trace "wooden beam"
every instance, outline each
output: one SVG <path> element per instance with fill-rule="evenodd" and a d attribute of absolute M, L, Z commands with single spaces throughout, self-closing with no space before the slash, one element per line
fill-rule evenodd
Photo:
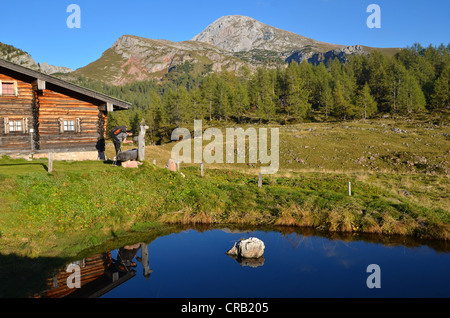
<path fill-rule="evenodd" d="M 107 112 L 112 112 L 114 111 L 113 104 L 108 102 L 106 106 Z"/>
<path fill-rule="evenodd" d="M 46 81 L 39 79 L 37 79 L 37 89 L 41 91 L 42 91 L 46 89 Z"/>

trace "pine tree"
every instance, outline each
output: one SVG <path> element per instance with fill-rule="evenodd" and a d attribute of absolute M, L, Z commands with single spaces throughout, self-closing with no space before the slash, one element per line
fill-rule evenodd
<path fill-rule="evenodd" d="M 431 104 L 433 108 L 438 109 L 450 109 L 450 64 L 447 65 L 435 83 L 433 92 L 431 100 Z"/>
<path fill-rule="evenodd" d="M 298 64 L 293 61 L 286 70 L 286 109 L 289 115 L 293 115 L 298 118 L 301 119 L 305 118 L 311 107 L 311 106 L 308 100 L 310 96 L 305 88 L 305 83 L 302 76 L 300 72 L 301 70 Z"/>
<path fill-rule="evenodd" d="M 257 70 L 256 79 L 256 102 L 258 117 L 261 119 L 270 121 L 274 116 L 276 112 L 275 108 L 276 104 L 275 102 L 276 96 L 274 92 L 274 77 L 272 77 L 269 71 L 261 68 Z"/>
<path fill-rule="evenodd" d="M 248 93 L 246 85 L 243 83 L 239 82 L 237 85 L 236 90 L 236 100 L 234 112 L 238 122 L 241 122 L 242 117 L 243 117 L 248 110 L 250 102 L 249 101 Z"/>
<path fill-rule="evenodd" d="M 147 126 L 149 126 L 148 133 L 151 139 L 151 143 L 155 140 L 153 139 L 155 132 L 159 129 L 158 125 L 159 123 L 157 118 L 158 116 L 158 111 L 160 110 L 161 106 L 161 100 L 160 96 L 153 89 L 150 93 L 150 101 L 147 108 L 145 108 L 143 115 L 143 117 Z"/>
<path fill-rule="evenodd" d="M 424 109 L 426 102 L 424 94 L 417 80 L 411 73 L 407 73 L 405 81 L 405 88 L 404 86 L 406 98 L 403 107 L 403 112 L 410 114 L 414 111 L 419 111 Z"/>
<path fill-rule="evenodd" d="M 210 122 L 212 120 L 213 112 L 213 105 L 215 97 L 216 83 L 216 81 L 217 75 L 214 73 L 210 75 L 205 77 L 201 85 L 201 90 L 204 98 L 208 105 L 208 112 Z"/>
<path fill-rule="evenodd" d="M 331 77 L 323 63 L 322 63 L 315 67 L 313 80 L 314 82 L 312 93 L 310 99 L 312 102 L 312 106 L 324 112 L 327 119 L 330 113 L 333 106 L 333 94 L 331 86 Z"/>
<path fill-rule="evenodd" d="M 364 68 L 365 80 L 369 85 L 373 96 L 377 102 L 380 111 L 391 111 L 390 93 L 389 88 L 391 83 L 391 79 L 388 73 L 389 66 L 387 57 L 380 52 L 374 51 L 367 55 L 367 62 Z"/>
<path fill-rule="evenodd" d="M 373 115 L 377 112 L 377 104 L 375 100 L 371 94 L 369 85 L 366 83 L 363 87 L 359 92 L 356 99 L 356 107 L 362 119 L 367 119 L 367 118 L 372 116 Z"/>
<path fill-rule="evenodd" d="M 189 92 L 192 109 L 193 114 L 193 119 L 196 119 L 201 120 L 205 118 L 207 114 L 208 110 L 206 106 L 206 102 L 202 93 L 201 89 L 198 87 L 196 87 Z"/>
<path fill-rule="evenodd" d="M 230 87 L 223 75 L 218 77 L 216 85 L 215 96 L 215 108 L 213 108 L 213 114 L 215 118 L 220 120 L 224 119 L 227 120 L 231 113 L 230 109 L 232 105 L 230 103 Z"/>
<path fill-rule="evenodd" d="M 406 90 L 404 89 L 405 85 L 407 72 L 405 67 L 402 64 L 395 60 L 392 59 L 388 76 L 389 82 L 389 94 L 390 108 L 392 112 L 397 113 L 401 110 L 406 103 L 405 100 L 407 97 Z"/>
<path fill-rule="evenodd" d="M 353 116 L 353 110 L 350 103 L 345 99 L 341 82 L 337 81 L 335 84 L 335 87 L 333 91 L 333 114 L 338 118 L 342 118 L 340 119 L 346 120 Z"/>

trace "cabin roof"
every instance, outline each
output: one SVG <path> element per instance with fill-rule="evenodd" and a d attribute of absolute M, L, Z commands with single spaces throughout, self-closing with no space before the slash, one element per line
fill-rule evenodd
<path fill-rule="evenodd" d="M 131 104 L 125 101 L 105 95 L 101 93 L 76 85 L 60 79 L 25 67 L 0 59 L 0 73 L 2 69 L 4 69 L 27 76 L 35 80 L 39 80 L 44 81 L 53 85 L 64 89 L 70 91 L 77 93 L 96 100 L 101 103 L 108 104 L 112 104 L 114 110 L 125 110 L 130 108 Z"/>

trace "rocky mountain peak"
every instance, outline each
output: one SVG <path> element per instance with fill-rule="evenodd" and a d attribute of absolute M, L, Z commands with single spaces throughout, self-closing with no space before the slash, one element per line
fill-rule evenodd
<path fill-rule="evenodd" d="M 247 16 L 233 15 L 222 17 L 212 23 L 204 30 L 191 40 L 209 43 L 230 52 L 245 52 L 253 50 L 262 50 L 280 52 L 278 53 L 292 52 L 307 47 L 312 47 L 320 51 L 339 48 L 342 47 L 317 41 L 298 34 L 276 28 L 265 24 Z M 323 48 L 326 44 L 326 49 Z"/>

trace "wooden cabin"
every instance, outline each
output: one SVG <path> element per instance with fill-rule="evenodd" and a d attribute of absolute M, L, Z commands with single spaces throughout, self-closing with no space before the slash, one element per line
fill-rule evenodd
<path fill-rule="evenodd" d="M 108 113 L 128 109 L 132 105 L 128 103 L 70 83 L 57 78 L 0 59 L 0 155 L 31 155 L 35 158 L 46 157 L 48 153 L 53 152 L 55 160 L 95 160 L 104 158 L 106 127 Z"/>

